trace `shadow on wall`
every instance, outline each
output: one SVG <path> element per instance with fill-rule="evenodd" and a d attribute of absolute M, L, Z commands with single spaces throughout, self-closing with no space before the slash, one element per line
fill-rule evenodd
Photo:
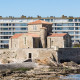
<path fill-rule="evenodd" d="M 51 60 L 57 62 L 57 61 L 52 53 L 52 57 L 50 57 Z"/>
<path fill-rule="evenodd" d="M 65 59 L 66 60 L 61 59 L 60 62 L 61 63 L 67 62 L 71 62 L 73 60 Z M 80 64 L 80 61 L 75 62 L 74 60 L 75 63 Z"/>
<path fill-rule="evenodd" d="M 68 59 L 63 60 L 62 58 L 60 61 L 60 63 L 68 62 L 72 61 Z"/>

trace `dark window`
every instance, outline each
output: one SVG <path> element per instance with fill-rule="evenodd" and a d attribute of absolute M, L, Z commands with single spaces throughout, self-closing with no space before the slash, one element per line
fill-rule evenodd
<path fill-rule="evenodd" d="M 29 54 L 29 58 L 32 58 L 32 54 L 30 52 Z"/>
<path fill-rule="evenodd" d="M 69 22 L 73 22 L 73 19 L 69 19 Z"/>
<path fill-rule="evenodd" d="M 75 22 L 77 22 L 77 19 L 75 19 Z"/>

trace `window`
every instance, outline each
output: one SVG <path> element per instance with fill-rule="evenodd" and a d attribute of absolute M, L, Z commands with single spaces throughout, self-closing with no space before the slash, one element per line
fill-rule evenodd
<path fill-rule="evenodd" d="M 11 26 L 11 23 L 9 23 L 9 26 Z"/>
<path fill-rule="evenodd" d="M 67 27 L 63 27 L 63 30 L 69 30 L 69 28 Z"/>
<path fill-rule="evenodd" d="M 78 21 L 80 22 L 80 18 Z"/>
<path fill-rule="evenodd" d="M 21 30 L 21 28 L 16 28 L 13 30 Z"/>
<path fill-rule="evenodd" d="M 69 27 L 69 30 L 74 30 L 74 27 Z"/>
<path fill-rule="evenodd" d="M 53 22 L 53 19 L 51 19 L 51 22 Z"/>
<path fill-rule="evenodd" d="M 4 41 L 0 41 L 0 43 L 9 43 L 9 40 L 2 40 Z"/>
<path fill-rule="evenodd" d="M 78 27 L 75 27 L 75 30 L 78 30 Z"/>
<path fill-rule="evenodd" d="M 75 23 L 75 26 L 78 26 L 78 23 Z"/>
<path fill-rule="evenodd" d="M 56 26 L 62 26 L 62 23 L 57 23 Z"/>
<path fill-rule="evenodd" d="M 80 26 L 80 23 L 77 24 Z"/>
<path fill-rule="evenodd" d="M 69 23 L 68 26 L 74 26 L 74 23 Z"/>
<path fill-rule="evenodd" d="M 37 29 L 36 25 L 33 25 L 33 30 L 37 30 Z"/>
<path fill-rule="evenodd" d="M 75 34 L 79 34 L 79 32 L 75 32 Z"/>
<path fill-rule="evenodd" d="M 24 37 L 24 43 L 26 46 L 26 37 Z"/>
<path fill-rule="evenodd" d="M 3 26 L 8 26 L 8 23 L 3 23 Z"/>
<path fill-rule="evenodd" d="M 57 27 L 56 30 L 62 30 L 62 27 Z"/>
<path fill-rule="evenodd" d="M 74 36 L 71 36 L 71 38 L 74 38 Z"/>
<path fill-rule="evenodd" d="M 67 33 L 71 34 L 74 34 L 74 31 L 70 31 Z"/>
<path fill-rule="evenodd" d="M 63 23 L 62 27 L 63 26 L 68 26 L 68 24 L 67 23 Z"/>
<path fill-rule="evenodd" d="M 73 22 L 73 19 L 69 19 L 69 22 Z"/>
<path fill-rule="evenodd" d="M 45 21 L 50 22 L 50 19 L 45 19 Z"/>
<path fill-rule="evenodd" d="M 77 19 L 75 19 L 75 22 L 77 22 Z"/>
<path fill-rule="evenodd" d="M 21 30 L 27 30 L 27 28 L 21 28 Z"/>
<path fill-rule="evenodd" d="M 44 21 L 44 19 L 39 19 L 42 20 Z"/>
<path fill-rule="evenodd" d="M 20 26 L 27 26 L 27 24 L 25 23 L 21 23 Z"/>

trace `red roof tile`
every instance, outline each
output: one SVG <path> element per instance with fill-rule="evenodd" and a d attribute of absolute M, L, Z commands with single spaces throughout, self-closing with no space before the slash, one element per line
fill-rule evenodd
<path fill-rule="evenodd" d="M 19 33 L 14 35 L 10 38 L 14 39 L 18 38 L 23 35 L 25 34 L 26 35 L 34 37 L 39 37 L 39 35 L 30 33 Z"/>
<path fill-rule="evenodd" d="M 66 33 L 53 33 L 48 36 L 49 37 L 62 37 L 68 34 Z"/>
<path fill-rule="evenodd" d="M 22 33 L 16 33 L 18 34 L 14 34 L 11 38 L 17 38 L 21 36 L 22 35 L 24 34 Z"/>
<path fill-rule="evenodd" d="M 53 24 L 45 21 L 39 20 L 38 20 L 37 21 L 31 22 L 27 24 Z"/>

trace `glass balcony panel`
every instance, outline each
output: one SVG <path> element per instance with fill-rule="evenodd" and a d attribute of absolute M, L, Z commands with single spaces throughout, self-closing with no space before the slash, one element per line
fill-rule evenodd
<path fill-rule="evenodd" d="M 62 26 L 62 23 L 57 23 L 56 26 Z"/>
<path fill-rule="evenodd" d="M 73 19 L 70 19 L 67 21 L 72 22 L 73 22 Z"/>
<path fill-rule="evenodd" d="M 67 23 L 63 23 L 62 26 L 68 26 L 68 24 Z"/>
<path fill-rule="evenodd" d="M 45 21 L 50 22 L 50 19 L 45 19 Z"/>
<path fill-rule="evenodd" d="M 70 31 L 67 33 L 71 34 L 74 34 L 74 31 Z"/>
<path fill-rule="evenodd" d="M 74 23 L 68 23 L 68 26 L 74 26 Z"/>
<path fill-rule="evenodd" d="M 69 27 L 69 30 L 74 30 L 74 27 Z"/>
<path fill-rule="evenodd" d="M 69 27 L 63 27 L 63 30 L 69 30 Z"/>

